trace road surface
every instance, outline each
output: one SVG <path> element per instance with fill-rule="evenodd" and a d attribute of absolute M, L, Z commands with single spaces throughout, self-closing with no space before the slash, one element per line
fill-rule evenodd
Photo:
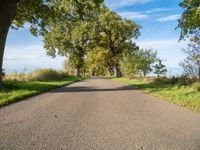
<path fill-rule="evenodd" d="M 110 80 L 101 78 L 94 78 L 73 84 L 69 86 L 60 88 L 50 92 L 4 107 L 0 109 L 0 150 L 14 149 L 27 150 L 36 149 L 57 150 L 61 149 L 74 150 L 200 150 L 200 114 L 192 112 L 186 109 L 159 99 L 132 88 Z"/>

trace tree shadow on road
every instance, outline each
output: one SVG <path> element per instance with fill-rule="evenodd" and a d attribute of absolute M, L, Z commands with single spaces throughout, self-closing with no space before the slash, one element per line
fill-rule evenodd
<path fill-rule="evenodd" d="M 53 91 L 51 91 L 56 93 L 59 92 L 63 93 L 68 92 L 105 92 L 114 91 L 112 92 L 117 91 L 126 91 L 135 90 L 136 88 L 129 86 L 123 86 L 115 88 L 104 88 L 88 87 L 83 87 L 79 86 L 81 87 L 64 87 L 57 89 L 56 89 Z"/>

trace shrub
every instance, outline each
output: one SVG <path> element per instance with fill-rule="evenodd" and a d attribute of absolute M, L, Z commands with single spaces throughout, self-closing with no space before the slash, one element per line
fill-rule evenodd
<path fill-rule="evenodd" d="M 31 73 L 26 73 L 28 74 L 22 73 L 7 74 L 5 77 L 5 80 L 9 80 L 24 81 L 44 81 L 55 80 L 59 80 L 64 79 L 69 77 L 69 74 L 67 72 L 63 71 L 58 71 L 51 69 L 41 69 L 34 71 Z"/>
<path fill-rule="evenodd" d="M 165 77 L 159 77 L 161 78 L 157 78 L 153 80 L 153 83 L 156 84 L 160 85 L 161 84 L 168 84 L 167 80 L 169 80 Z"/>
<path fill-rule="evenodd" d="M 169 83 L 167 84 L 177 84 L 179 80 L 179 77 L 171 76 L 173 77 L 168 78 L 167 82 Z"/>
<path fill-rule="evenodd" d="M 57 80 L 58 80 L 62 79 L 61 75 L 58 71 L 51 69 L 38 69 L 40 70 L 33 71 L 31 75 L 31 80 L 42 81 Z"/>
<path fill-rule="evenodd" d="M 18 74 L 19 73 L 16 73 L 12 74 L 6 74 L 5 76 L 5 80 L 10 80 L 23 81 L 29 81 L 31 77 L 31 74 L 20 73 Z"/>
<path fill-rule="evenodd" d="M 190 78 L 186 76 L 177 77 L 173 76 L 174 77 L 166 78 L 168 77 L 163 77 L 154 79 L 154 83 L 157 84 L 173 84 L 186 85 L 190 85 L 196 81 L 196 79 L 192 78 Z"/>
<path fill-rule="evenodd" d="M 59 74 L 61 79 L 68 78 L 69 76 L 68 72 L 64 71 L 59 71 Z"/>
<path fill-rule="evenodd" d="M 196 90 L 199 91 L 200 91 L 200 82 L 196 82 L 194 83 L 193 83 L 191 87 Z"/>
<path fill-rule="evenodd" d="M 195 82 L 196 82 L 196 79 L 195 78 L 191 78 L 187 76 L 183 75 L 184 76 L 179 77 L 178 83 L 181 85 L 190 85 Z"/>
<path fill-rule="evenodd" d="M 12 80 L 5 80 L 4 83 L 4 89 L 10 89 L 8 90 L 18 89 L 18 85 L 17 85 L 15 80 L 11 81 Z"/>

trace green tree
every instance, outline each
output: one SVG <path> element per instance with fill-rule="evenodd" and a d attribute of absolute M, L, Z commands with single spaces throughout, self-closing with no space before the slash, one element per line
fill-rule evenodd
<path fill-rule="evenodd" d="M 67 18 L 68 13 L 64 13 L 68 11 L 68 7 L 63 6 L 61 10 L 61 13 L 65 14 L 60 18 L 55 21 L 57 22 L 51 22 L 51 28 L 48 32 L 44 37 L 44 46 L 47 50 L 47 54 L 53 57 L 57 55 L 68 56 L 70 61 L 72 65 L 77 71 L 77 76 L 80 76 L 80 70 L 84 65 L 84 59 L 86 55 L 86 51 L 92 41 L 94 34 L 93 35 L 94 26 L 93 24 L 100 8 L 96 7 L 96 3 L 91 3 L 92 1 L 91 0 L 89 4 L 84 1 L 83 2 L 82 6 L 81 4 L 82 2 L 78 3 L 78 9 L 76 10 L 72 9 L 74 8 L 73 6 L 70 10 L 70 14 Z"/>
<path fill-rule="evenodd" d="M 90 75 L 103 76 L 107 75 L 108 69 L 110 62 L 109 64 L 110 56 L 109 58 L 110 54 L 110 51 L 101 47 L 98 47 L 98 46 L 94 48 L 89 50 L 88 53 L 86 60 L 87 68 L 87 70 Z"/>
<path fill-rule="evenodd" d="M 157 53 L 155 52 L 151 49 L 141 49 L 139 52 L 138 56 L 140 57 L 138 64 L 139 64 L 139 69 L 143 76 L 144 77 L 146 77 L 146 75 L 153 71 L 152 66 L 155 62 L 157 59 Z"/>
<path fill-rule="evenodd" d="M 137 24 L 130 20 L 126 20 L 122 19 L 119 15 L 114 12 L 111 11 L 106 8 L 104 8 L 99 16 L 98 22 L 99 32 L 98 30 L 99 35 L 98 40 L 98 44 L 99 46 L 109 50 L 110 52 L 110 61 L 109 68 L 110 72 L 114 68 L 115 68 L 117 77 L 120 76 L 120 66 L 119 62 L 122 56 L 123 51 L 124 51 L 129 43 L 132 43 L 132 38 L 136 38 L 140 35 L 139 31 L 140 27 Z"/>
<path fill-rule="evenodd" d="M 80 51 L 75 52 L 75 50 L 73 54 L 72 52 L 69 57 L 69 65 L 71 68 L 75 68 L 76 70 L 76 76 L 80 76 L 81 72 L 81 68 L 85 67 L 84 66 L 84 57 L 83 57 L 81 52 Z M 81 53 L 79 54 L 78 55 L 79 52 Z"/>
<path fill-rule="evenodd" d="M 181 38 L 184 38 L 186 36 L 196 34 L 200 29 L 200 1 L 198 0 L 183 0 L 180 4 L 180 5 L 184 10 L 184 11 L 180 20 L 179 19 L 179 23 L 178 28 L 179 26 L 182 30 L 181 34 Z"/>
<path fill-rule="evenodd" d="M 162 60 L 158 59 L 158 63 L 154 66 L 154 73 L 158 76 L 156 77 L 160 77 L 160 76 L 165 74 L 167 71 L 166 67 L 163 63 L 162 65 Z"/>
<path fill-rule="evenodd" d="M 132 76 L 142 74 L 144 78 L 146 75 L 152 71 L 152 66 L 155 62 L 157 58 L 157 53 L 152 51 L 153 50 L 138 49 L 140 48 L 133 44 L 132 44 L 127 51 L 123 53 L 123 56 L 121 62 L 121 69 L 123 74 L 129 77 L 134 77 Z"/>
<path fill-rule="evenodd" d="M 35 35 L 40 34 L 40 35 L 44 35 L 47 31 L 51 30 L 51 28 L 52 22 L 56 22 L 61 19 L 69 20 L 72 21 L 76 18 L 81 17 L 83 18 L 87 12 L 93 8 L 99 8 L 103 1 L 101 0 L 89 0 L 85 1 L 75 0 L 40 0 L 0 0 L 0 35 L 0 70 L 2 69 L 4 50 L 8 31 L 12 23 L 14 28 L 23 27 L 24 23 L 27 22 L 31 23 L 30 31 Z M 2 76 L 0 76 L 0 89 L 2 86 Z"/>
<path fill-rule="evenodd" d="M 134 44 L 130 44 L 128 48 L 123 52 L 121 61 L 120 62 L 120 69 L 123 75 L 127 76 L 127 77 L 131 78 L 135 75 L 139 73 L 139 63 L 140 59 L 139 52 L 139 47 L 138 47 Z"/>
<path fill-rule="evenodd" d="M 23 27 L 24 22 L 28 22 L 31 23 L 31 28 L 29 29 L 33 32 L 32 33 L 36 34 L 36 29 L 41 32 L 45 25 L 45 20 L 49 17 L 52 12 L 53 9 L 51 9 L 49 1 L 37 0 L 0 0 L 0 49 L 0 71 L 2 68 L 4 51 L 5 47 L 6 40 L 9 29 L 13 23 L 13 27 Z M 2 76 L 0 76 L 0 89 L 3 85 L 2 80 Z"/>

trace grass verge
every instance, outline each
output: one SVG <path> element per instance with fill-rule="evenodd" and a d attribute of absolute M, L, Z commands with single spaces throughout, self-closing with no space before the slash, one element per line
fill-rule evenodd
<path fill-rule="evenodd" d="M 111 80 L 113 80 L 118 81 L 122 83 L 136 87 L 146 92 L 165 99 L 171 102 L 188 108 L 194 111 L 199 112 L 200 112 L 200 92 L 197 90 L 189 86 L 184 86 L 168 84 L 156 84 L 152 82 L 146 82 L 141 80 L 135 79 L 129 80 L 131 79 L 121 78 L 115 78 Z"/>
<path fill-rule="evenodd" d="M 5 80 L 4 83 L 4 87 L 0 92 L 0 107 L 17 101 L 33 96 L 39 94 L 49 91 L 55 88 L 70 84 L 84 79 L 83 77 L 69 77 L 67 78 L 62 80 L 56 81 L 47 81 L 43 82 L 39 81 L 23 81 Z"/>

